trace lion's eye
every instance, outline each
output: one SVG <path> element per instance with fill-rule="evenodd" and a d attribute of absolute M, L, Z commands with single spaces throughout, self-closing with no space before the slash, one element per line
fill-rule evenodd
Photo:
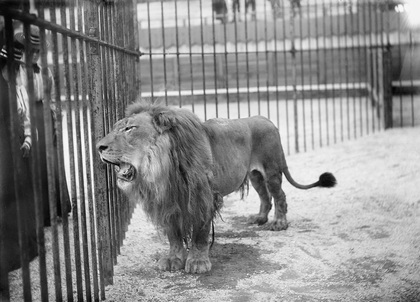
<path fill-rule="evenodd" d="M 124 130 L 126 131 L 124 132 L 129 132 L 135 128 L 137 127 L 135 126 L 127 126 Z"/>

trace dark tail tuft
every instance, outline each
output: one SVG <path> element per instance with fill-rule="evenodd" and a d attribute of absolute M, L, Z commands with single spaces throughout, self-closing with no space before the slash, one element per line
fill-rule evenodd
<path fill-rule="evenodd" d="M 327 172 L 320 175 L 319 179 L 319 183 L 318 181 L 320 187 L 325 187 L 330 188 L 328 187 L 333 187 L 335 186 L 337 182 L 336 179 L 332 173 Z"/>

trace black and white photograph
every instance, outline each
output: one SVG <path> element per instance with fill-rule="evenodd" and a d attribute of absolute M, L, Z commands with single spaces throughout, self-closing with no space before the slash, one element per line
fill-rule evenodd
<path fill-rule="evenodd" d="M 420 302 L 420 0 L 0 0 L 0 302 L 16 301 L 201 302 Z"/>

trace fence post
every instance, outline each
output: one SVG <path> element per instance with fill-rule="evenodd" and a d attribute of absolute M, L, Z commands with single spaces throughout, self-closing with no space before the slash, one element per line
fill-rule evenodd
<path fill-rule="evenodd" d="M 382 76 L 383 90 L 383 103 L 384 109 L 383 107 L 384 113 L 383 111 L 384 117 L 384 129 L 388 129 L 393 127 L 393 115 L 392 92 L 392 57 L 391 46 L 388 44 L 384 49 L 382 59 L 383 69 L 382 67 L 383 72 Z"/>
<path fill-rule="evenodd" d="M 294 117 L 293 115 L 294 125 L 294 134 L 295 152 L 299 154 L 299 118 L 298 114 L 297 91 L 297 69 L 296 54 L 297 50 L 295 46 L 295 27 L 296 13 L 292 4 L 290 7 L 290 33 L 291 47 L 290 51 L 292 59 L 292 75 L 293 97 L 293 111 Z"/>
<path fill-rule="evenodd" d="M 111 248 L 108 202 L 107 195 L 107 176 L 106 167 L 98 158 L 96 150 L 93 150 L 93 158 L 95 199 L 97 218 L 98 247 L 100 278 L 101 299 L 105 300 L 105 286 L 113 283 L 113 262 Z M 104 117 L 103 98 L 102 75 L 99 43 L 90 43 L 87 50 L 88 56 L 88 66 L 90 81 L 89 97 L 91 102 L 92 128 L 92 145 L 95 146 L 97 141 L 104 136 Z M 98 11 L 100 2 L 93 0 L 87 2 L 86 25 L 90 37 L 99 38 L 99 15 Z"/>
<path fill-rule="evenodd" d="M 228 88 L 226 84 L 226 78 L 224 78 L 228 75 L 225 72 L 225 67 L 227 63 L 227 62 L 224 56 L 216 56 L 217 72 L 216 76 L 217 78 L 217 83 L 219 88 Z"/>

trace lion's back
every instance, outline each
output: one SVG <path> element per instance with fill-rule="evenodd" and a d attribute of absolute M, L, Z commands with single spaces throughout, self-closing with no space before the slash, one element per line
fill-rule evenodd
<path fill-rule="evenodd" d="M 260 171 L 264 174 L 265 167 L 277 167 L 281 166 L 284 160 L 283 152 L 277 127 L 267 118 L 260 116 L 238 119 L 223 119 L 219 118 L 209 120 L 203 123 L 204 128 L 209 138 L 214 162 L 214 173 L 217 179 L 216 182 L 222 193 L 229 193 L 238 189 L 242 184 L 248 172 L 255 169 Z"/>

